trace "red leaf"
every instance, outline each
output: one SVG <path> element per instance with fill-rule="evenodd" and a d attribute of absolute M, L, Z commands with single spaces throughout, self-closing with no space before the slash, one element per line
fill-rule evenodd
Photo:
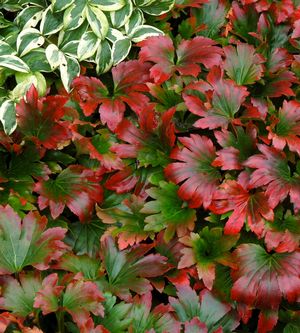
<path fill-rule="evenodd" d="M 286 298 L 289 302 L 295 302 L 300 292 L 300 252 L 286 253 L 280 253 L 268 254 L 261 246 L 254 244 L 242 244 L 236 249 L 235 254 L 237 259 L 238 269 L 234 274 L 234 284 L 231 293 L 232 299 L 249 305 L 264 309 L 268 309 L 277 310 L 281 301 L 282 297 Z"/>
<path fill-rule="evenodd" d="M 192 133 L 190 137 L 183 137 L 179 138 L 180 142 L 185 146 L 182 150 L 174 149 L 171 155 L 171 158 L 179 160 L 180 162 L 170 164 L 166 167 L 165 172 L 167 178 L 177 184 L 183 182 L 179 189 L 178 194 L 183 200 L 188 201 L 191 208 L 196 208 L 202 205 L 206 208 L 210 205 L 213 194 L 217 187 L 219 175 L 218 172 L 211 164 L 215 157 L 215 148 L 211 140 L 204 136 L 200 136 Z"/>
<path fill-rule="evenodd" d="M 277 322 L 278 318 L 278 312 L 276 311 L 261 311 L 259 315 L 258 326 L 258 333 L 264 333 L 271 332 L 275 326 Z"/>
<path fill-rule="evenodd" d="M 64 286 L 58 286 L 57 284 L 58 280 L 58 276 L 57 273 L 52 273 L 45 278 L 42 283 L 42 288 L 41 290 L 37 292 L 34 303 L 34 307 L 36 308 L 40 308 L 42 311 L 43 315 L 46 315 L 52 312 L 53 312 L 57 311 L 59 307 L 59 303 L 58 299 L 60 296 L 64 288 Z"/>
<path fill-rule="evenodd" d="M 102 103 L 99 108 L 100 117 L 101 121 L 104 125 L 107 124 L 108 128 L 113 131 L 114 131 L 123 118 L 125 110 L 125 105 L 121 100 L 115 99 L 110 99 L 112 100 L 105 99 Z"/>
<path fill-rule="evenodd" d="M 248 176 L 246 176 L 246 179 L 238 181 L 230 180 L 227 181 L 221 185 L 219 190 L 214 194 L 213 202 L 209 209 L 216 214 L 222 214 L 233 211 L 224 228 L 224 234 L 236 234 L 240 232 L 244 224 L 246 221 L 251 230 L 259 236 L 261 236 L 264 230 L 264 219 L 271 221 L 274 219 L 274 214 L 268 203 L 268 197 L 262 192 L 251 193 Z"/>
<path fill-rule="evenodd" d="M 208 331 L 207 326 L 203 323 L 196 317 L 195 318 L 190 321 L 191 322 L 186 322 L 184 326 L 184 333 L 207 333 Z"/>
<path fill-rule="evenodd" d="M 69 98 L 62 96 L 50 96 L 43 98 L 38 98 L 38 93 L 33 84 L 26 94 L 26 98 L 21 99 L 20 103 L 16 107 L 18 125 L 22 133 L 38 145 L 43 146 L 48 149 L 53 149 L 57 148 L 59 144 L 71 138 L 71 133 L 68 128 L 68 124 L 60 119 L 65 115 L 64 103 L 65 104 Z"/>
<path fill-rule="evenodd" d="M 268 138 L 271 139 L 274 147 L 279 150 L 283 150 L 287 144 L 291 151 L 296 152 L 300 155 L 300 103 L 296 101 L 283 101 L 283 107 L 279 110 L 278 117 L 278 121 L 273 122 L 270 127 L 266 127 L 269 129 L 269 133 Z"/>
<path fill-rule="evenodd" d="M 284 153 L 272 147 L 269 147 L 265 145 L 259 144 L 258 147 L 262 154 L 254 155 L 249 158 L 244 164 L 245 166 L 256 169 L 251 175 L 250 185 L 256 188 L 264 185 L 268 186 L 265 193 L 268 198 L 269 207 L 274 208 L 290 194 L 290 199 L 293 204 L 296 211 L 300 209 L 300 183 L 298 178 L 291 177 L 289 167 Z"/>
<path fill-rule="evenodd" d="M 82 220 L 83 220 L 92 213 L 92 210 L 95 204 L 102 201 L 102 188 L 99 182 L 99 177 L 94 172 L 79 165 L 72 165 L 62 171 L 54 181 L 53 179 L 39 181 L 35 186 L 35 191 L 40 194 L 38 201 L 40 209 L 45 209 L 48 205 L 50 208 L 51 214 L 54 219 L 58 217 L 63 212 L 65 205 L 67 207 Z"/>
<path fill-rule="evenodd" d="M 222 49 L 216 46 L 213 40 L 205 37 L 199 36 L 187 41 L 183 40 L 179 45 L 176 52 L 177 56 L 177 61 L 175 65 L 174 60 L 174 52 L 175 50 L 171 38 L 167 36 L 157 36 L 148 38 L 138 44 L 141 48 L 139 55 L 140 61 L 150 61 L 156 64 L 150 69 L 151 77 L 154 81 L 154 82 L 159 84 L 169 79 L 177 69 L 181 75 L 191 75 L 195 77 L 198 75 L 201 70 L 199 63 L 203 64 L 207 68 L 217 65 L 221 62 Z"/>

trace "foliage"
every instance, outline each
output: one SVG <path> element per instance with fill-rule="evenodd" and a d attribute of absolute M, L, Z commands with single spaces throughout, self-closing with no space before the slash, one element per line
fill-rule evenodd
<path fill-rule="evenodd" d="M 300 238 L 300 109 L 298 82 L 300 78 L 300 1 L 220 0 L 94 0 L 88 1 L 0 0 L 0 122 L 0 332 L 65 333 L 164 333 L 299 332 L 300 272 L 299 244 Z"/>

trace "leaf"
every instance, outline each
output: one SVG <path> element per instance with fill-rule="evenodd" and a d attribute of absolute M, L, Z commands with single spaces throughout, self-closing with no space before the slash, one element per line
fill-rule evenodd
<path fill-rule="evenodd" d="M 72 165 L 62 171 L 55 180 L 50 179 L 36 183 L 35 187 L 35 191 L 40 194 L 38 200 L 39 208 L 42 210 L 49 206 L 50 208 L 51 216 L 55 219 L 61 214 L 66 206 L 82 221 L 90 215 L 95 204 L 102 201 L 102 189 L 97 176 L 94 172 L 79 165 Z"/>
<path fill-rule="evenodd" d="M 59 261 L 53 268 L 75 273 L 82 273 L 85 279 L 94 280 L 98 278 L 100 274 L 100 262 L 98 259 L 92 258 L 87 255 L 76 255 L 69 252 L 62 256 Z"/>
<path fill-rule="evenodd" d="M 23 60 L 18 57 L 14 55 L 0 55 L 0 67 L 3 67 L 11 69 L 15 71 L 20 72 L 26 73 L 30 72 L 30 68 L 28 66 Z"/>
<path fill-rule="evenodd" d="M 222 184 L 219 191 L 215 192 L 213 204 L 210 207 L 211 211 L 217 214 L 224 214 L 230 211 L 233 211 L 225 225 L 224 230 L 225 234 L 236 234 L 240 232 L 245 222 L 257 236 L 261 236 L 264 230 L 264 220 L 273 221 L 274 217 L 273 211 L 268 203 L 268 196 L 262 191 L 251 193 L 251 187 L 249 184 L 249 177 L 247 176 L 242 179 L 240 174 L 240 180 L 237 182 L 233 180 L 229 180 Z"/>
<path fill-rule="evenodd" d="M 174 5 L 175 0 L 154 0 L 156 1 L 152 1 L 145 6 L 141 7 L 142 10 L 146 13 L 150 15 L 157 16 L 161 15 L 171 10 Z"/>
<path fill-rule="evenodd" d="M 88 5 L 90 6 L 87 6 L 87 19 L 89 23 L 92 30 L 97 37 L 103 40 L 105 38 L 108 31 L 109 25 L 108 21 L 104 13 L 97 7 L 92 5 Z"/>
<path fill-rule="evenodd" d="M 297 152 L 300 156 L 300 137 L 299 139 L 300 131 L 300 115 L 299 117 L 300 104 L 296 101 L 284 101 L 283 106 L 278 113 L 278 120 L 274 122 L 268 127 L 269 133 L 268 138 L 272 140 L 272 143 L 275 148 L 279 150 L 283 150 L 286 145 L 288 146 L 290 151 Z"/>
<path fill-rule="evenodd" d="M 179 241 L 188 247 L 183 248 L 181 251 L 183 255 L 180 260 L 178 267 L 180 269 L 196 264 L 199 279 L 202 279 L 205 286 L 210 290 L 212 289 L 216 273 L 216 264 L 220 264 L 234 268 L 236 267 L 234 260 L 231 255 L 230 250 L 236 243 L 239 238 L 239 235 L 234 236 L 222 235 L 222 228 L 211 228 L 205 227 L 198 234 L 192 233 L 188 236 L 182 237 Z"/>
<path fill-rule="evenodd" d="M 41 289 L 42 285 L 41 281 L 38 275 L 34 275 L 31 273 L 20 273 L 20 281 L 15 279 L 10 276 L 0 278 L 1 280 L 1 286 L 3 286 L 2 295 L 0 299 L 0 308 L 6 310 L 11 311 L 19 316 L 24 318 L 30 314 L 34 311 L 34 299 L 37 292 Z"/>
<path fill-rule="evenodd" d="M 195 210 L 185 207 L 184 203 L 177 195 L 178 186 L 171 183 L 163 182 L 163 181 L 159 183 L 159 188 L 154 187 L 146 191 L 151 198 L 155 199 L 146 203 L 141 211 L 143 213 L 149 214 L 145 220 L 146 224 L 145 230 L 152 230 L 156 232 L 166 229 L 164 235 L 165 239 L 169 240 L 173 238 L 176 230 L 178 237 L 184 236 L 187 231 L 192 231 L 194 228 L 194 223 L 196 219 L 196 215 Z"/>
<path fill-rule="evenodd" d="M 105 40 L 101 42 L 99 46 L 95 57 L 95 61 L 97 65 L 96 69 L 98 74 L 106 73 L 111 67 L 113 62 L 112 57 L 112 51 L 109 42 Z"/>
<path fill-rule="evenodd" d="M 160 276 L 170 269 L 170 266 L 167 262 L 167 258 L 157 254 L 150 254 L 146 256 L 142 256 L 153 246 L 144 245 L 134 248 L 130 251 L 118 251 L 114 243 L 113 239 L 109 237 L 105 237 L 101 243 L 101 256 L 107 275 L 107 282 L 102 282 L 106 291 L 112 292 L 122 299 L 127 300 L 131 300 L 131 295 L 129 289 L 139 294 L 144 294 L 153 289 L 150 283 L 146 278 Z"/>
<path fill-rule="evenodd" d="M 51 7 L 50 6 L 43 12 L 42 19 L 40 25 L 40 29 L 41 33 L 45 36 L 50 35 L 52 35 L 60 31 L 63 27 L 63 13 L 59 12 L 53 12 Z"/>
<path fill-rule="evenodd" d="M 113 43 L 112 48 L 112 53 L 113 65 L 117 65 L 118 64 L 127 57 L 131 48 L 131 42 L 130 38 L 126 37 L 121 38 L 123 39 L 118 39 Z"/>
<path fill-rule="evenodd" d="M 10 100 L 6 100 L 1 104 L 0 109 L 0 120 L 2 124 L 4 130 L 7 135 L 11 135 L 15 130 L 17 126 L 16 119 L 16 111 L 15 104 L 14 102 Z"/>
<path fill-rule="evenodd" d="M 66 237 L 65 242 L 71 246 L 74 252 L 78 255 L 87 254 L 93 257 L 99 250 L 100 244 L 99 240 L 106 230 L 106 226 L 98 220 L 94 220 L 84 223 L 78 222 L 72 223 L 68 226 L 69 231 Z"/>
<path fill-rule="evenodd" d="M 91 2 L 91 3 L 96 6 L 100 9 L 104 11 L 116 11 L 122 8 L 126 3 L 126 1 L 124 0 L 95 0 Z"/>
<path fill-rule="evenodd" d="M 26 101 L 24 97 L 16 106 L 17 118 L 17 122 L 21 132 L 39 146 L 43 146 L 49 149 L 57 148 L 60 143 L 70 139 L 70 133 L 66 125 L 61 120 L 65 112 L 64 105 L 67 101 L 67 98 L 62 96 L 49 96 L 45 98 L 38 98 L 38 93 L 35 87 L 32 84 L 26 95 Z"/>
<path fill-rule="evenodd" d="M 15 213 L 11 207 L 7 206 L 0 206 L 0 234 L 2 244 L 0 250 L 0 275 L 19 272 L 25 267 L 30 265 L 40 270 L 44 270 L 48 268 L 51 261 L 56 260 L 61 256 L 67 247 L 62 241 L 67 230 L 59 227 L 46 229 L 47 221 L 46 217 L 42 217 L 36 212 L 31 212 L 26 215 L 22 223 L 20 217 Z"/>
<path fill-rule="evenodd" d="M 283 296 L 286 299 L 291 303 L 296 301 L 300 291 L 299 267 L 300 256 L 300 252 L 286 253 L 280 253 L 268 254 L 261 246 L 254 244 L 240 244 L 235 252 L 237 260 L 238 269 L 234 274 L 234 284 L 231 293 L 232 299 L 249 305 L 253 305 L 258 308 L 274 310 L 277 310 Z"/>
<path fill-rule="evenodd" d="M 55 70 L 58 66 L 59 68 L 62 58 L 63 60 L 63 55 L 55 44 L 50 44 L 46 47 L 45 51 L 46 57 L 50 65 L 52 70 Z"/>
<path fill-rule="evenodd" d="M 86 31 L 82 36 L 79 42 L 78 47 L 77 54 L 79 61 L 81 61 L 92 57 L 98 48 L 100 44 L 101 40 L 92 32 L 90 31 Z"/>
<path fill-rule="evenodd" d="M 57 285 L 58 281 L 58 277 L 57 273 L 52 273 L 45 278 L 42 283 L 41 289 L 36 294 L 33 305 L 34 307 L 42 310 L 43 315 L 46 315 L 52 312 L 56 312 L 59 308 L 59 297 L 61 296 L 64 286 Z"/>
<path fill-rule="evenodd" d="M 285 154 L 281 151 L 277 150 L 273 147 L 269 147 L 265 145 L 259 144 L 258 147 L 262 154 L 252 155 L 244 164 L 245 166 L 256 169 L 251 175 L 250 185 L 256 188 L 262 186 L 266 186 L 266 190 L 265 193 L 268 198 L 269 206 L 273 209 L 289 195 L 290 195 L 290 200 L 293 204 L 296 211 L 300 209 L 299 194 L 300 188 L 299 177 L 292 177 L 290 171 Z"/>
<path fill-rule="evenodd" d="M 103 318 L 99 317 L 95 318 L 95 324 L 100 324 L 104 326 L 109 332 L 124 333 L 128 332 L 129 323 L 133 320 L 129 317 L 129 313 L 132 306 L 131 304 L 120 302 L 117 303 L 117 297 L 116 297 L 109 293 L 104 293 L 105 299 L 104 303 L 105 315 Z"/>
<path fill-rule="evenodd" d="M 198 63 L 203 64 L 206 68 L 210 68 L 220 63 L 222 51 L 219 47 L 215 46 L 215 42 L 211 39 L 200 36 L 188 41 L 184 40 L 180 43 L 176 51 L 177 57 L 176 65 L 174 62 L 174 51 L 175 51 L 172 40 L 166 36 L 160 36 L 156 37 L 150 37 L 138 44 L 141 48 L 139 55 L 139 59 L 144 62 L 150 61 L 156 64 L 150 69 L 151 76 L 154 80 L 155 83 L 159 84 L 169 79 L 177 69 L 181 75 L 191 75 L 195 77 L 198 75 L 201 69 Z"/>
<path fill-rule="evenodd" d="M 115 224 L 113 225 L 122 224 L 113 230 L 112 233 L 118 235 L 118 244 L 120 249 L 122 250 L 137 243 L 139 243 L 143 240 L 147 239 L 150 235 L 152 237 L 154 236 L 153 232 L 144 230 L 145 224 L 145 219 L 146 215 L 142 213 L 142 209 L 144 205 L 144 201 L 142 198 L 132 195 L 130 198 L 123 200 L 121 204 L 104 209 L 99 208 L 101 207 L 96 207 L 97 215 L 104 223 L 109 224 Z"/>
<path fill-rule="evenodd" d="M 90 317 L 90 312 L 97 316 L 104 316 L 104 308 L 101 302 L 105 300 L 102 294 L 95 283 L 90 281 L 85 281 L 81 279 L 75 277 L 74 280 L 69 283 L 68 284 L 65 291 L 63 295 L 62 305 L 65 310 L 71 315 L 74 321 L 78 326 L 79 328 L 84 327 L 86 323 Z"/>
<path fill-rule="evenodd" d="M 23 30 L 22 31 L 18 36 L 16 43 L 17 50 L 20 57 L 24 56 L 32 50 L 36 48 L 38 48 L 43 45 L 44 41 L 44 37 L 41 34 L 39 30 L 32 28 L 28 28 Z"/>
<path fill-rule="evenodd" d="M 132 1 L 126 1 L 125 5 L 120 9 L 116 11 L 112 11 L 108 14 L 110 14 L 110 19 L 114 28 L 118 29 L 122 27 L 127 23 L 131 16 L 133 11 L 133 5 Z"/>
<path fill-rule="evenodd" d="M 72 82 L 80 73 L 80 66 L 78 62 L 75 58 L 68 56 L 62 56 L 60 65 L 59 70 L 60 68 L 61 79 L 65 89 L 68 93 L 70 91 L 70 87 Z"/>
<path fill-rule="evenodd" d="M 245 85 L 252 84 L 259 80 L 263 73 L 263 66 L 260 64 L 265 60 L 259 54 L 255 53 L 255 49 L 252 45 L 241 43 L 235 48 L 232 46 L 228 46 L 224 48 L 224 51 L 226 58 L 224 65 L 224 68 L 230 78 L 234 80 L 238 85 Z"/>
<path fill-rule="evenodd" d="M 81 26 L 82 24 L 85 20 L 86 2 L 84 1 L 76 1 L 76 3 L 74 3 L 65 10 L 63 18 L 63 28 L 66 30 L 73 30 Z"/>
<path fill-rule="evenodd" d="M 207 76 L 207 81 L 210 83 L 211 87 L 205 82 L 201 81 L 195 84 L 192 84 L 190 88 L 192 88 L 209 98 L 208 99 L 205 104 L 199 97 L 189 96 L 189 94 L 184 95 L 185 102 L 189 110 L 196 115 L 203 117 L 194 123 L 194 127 L 205 129 L 214 129 L 220 127 L 227 128 L 229 124 L 236 121 L 235 116 L 248 94 L 247 88 L 238 86 L 231 80 L 224 80 L 219 68 L 214 67 Z M 212 97 L 209 91 L 212 91 Z"/>
<path fill-rule="evenodd" d="M 190 208 L 196 208 L 202 205 L 206 208 L 210 205 L 214 192 L 216 191 L 219 177 L 219 173 L 211 164 L 215 157 L 215 148 L 211 140 L 204 136 L 193 134 L 189 137 L 182 137 L 178 139 L 185 147 L 181 150 L 175 148 L 171 154 L 171 158 L 179 160 L 181 162 L 170 163 L 165 169 L 165 173 L 167 178 L 177 184 L 183 182 L 179 187 L 178 194 L 181 199 L 188 202 Z"/>
<path fill-rule="evenodd" d="M 135 43 L 141 42 L 143 40 L 147 38 L 152 36 L 156 36 L 163 35 L 163 32 L 157 28 L 153 27 L 149 25 L 140 25 L 136 27 L 130 32 L 130 34 L 131 40 Z"/>

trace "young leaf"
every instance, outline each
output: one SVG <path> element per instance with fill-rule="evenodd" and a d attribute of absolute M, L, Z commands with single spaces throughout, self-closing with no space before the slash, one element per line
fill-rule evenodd
<path fill-rule="evenodd" d="M 61 214 L 66 206 L 76 215 L 78 216 L 81 221 L 88 217 L 92 212 L 95 203 L 101 202 L 102 198 L 102 188 L 99 182 L 99 177 L 94 172 L 79 165 L 72 165 L 62 171 L 55 180 L 51 179 L 39 181 L 35 186 L 35 191 L 40 194 L 38 201 L 40 209 L 44 209 L 49 206 L 52 217 L 55 219 Z"/>
<path fill-rule="evenodd" d="M 202 279 L 206 287 L 211 290 L 215 279 L 215 272 L 217 263 L 234 268 L 237 267 L 236 266 L 229 250 L 234 246 L 240 235 L 234 236 L 222 235 L 222 228 L 214 228 L 210 229 L 206 226 L 199 234 L 191 233 L 190 236 L 181 237 L 180 242 L 187 246 L 183 249 L 181 251 L 183 255 L 177 267 L 180 269 L 196 264 L 199 279 Z"/>
<path fill-rule="evenodd" d="M 173 238 L 175 231 L 177 231 L 178 238 L 184 236 L 187 231 L 192 231 L 194 228 L 194 223 L 196 219 L 196 211 L 185 206 L 185 204 L 177 195 L 178 186 L 174 184 L 165 182 L 159 182 L 159 188 L 154 187 L 146 191 L 153 200 L 146 203 L 141 211 L 142 213 L 151 214 L 144 219 L 147 224 L 144 230 L 151 230 L 158 232 L 166 228 L 164 235 L 165 239 L 169 240 Z"/>
<path fill-rule="evenodd" d="M 0 275 L 19 272 L 25 267 L 31 265 L 40 270 L 44 270 L 48 268 L 51 261 L 56 260 L 61 256 L 67 247 L 62 241 L 67 230 L 59 227 L 46 229 L 47 221 L 46 217 L 42 217 L 36 212 L 31 212 L 24 218 L 22 223 L 20 218 L 13 210 L 10 206 L 0 206 L 0 239 L 2 244 L 0 250 Z"/>

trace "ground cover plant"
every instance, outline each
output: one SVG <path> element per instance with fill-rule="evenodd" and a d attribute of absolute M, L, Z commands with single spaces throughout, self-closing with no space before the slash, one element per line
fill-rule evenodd
<path fill-rule="evenodd" d="M 79 40 L 69 33 L 70 43 L 83 45 L 86 41 L 86 52 L 79 48 L 73 57 L 80 65 L 78 72 L 67 85 L 57 69 L 41 74 L 42 70 L 30 71 L 38 79 L 26 82 L 17 98 L 13 99 L 11 93 L 20 82 L 8 59 L 21 59 L 20 48 L 0 57 L 3 97 L 0 109 L 0 256 L 0 333 L 53 333 L 207 333 L 252 332 L 297 333 L 300 329 L 300 105 L 299 96 L 300 62 L 300 1 L 223 0 L 129 1 L 86 1 L 83 18 L 77 14 L 84 2 L 76 1 L 1 1 L 0 30 L 5 31 L 1 41 L 4 50 L 14 34 L 24 12 L 37 13 L 41 16 L 35 28 L 50 47 L 44 30 L 49 16 L 63 18 L 64 24 L 85 25 L 84 38 Z M 96 18 L 113 25 L 116 31 L 117 11 L 125 11 L 121 30 L 126 32 L 132 18 L 124 8 L 143 16 L 146 20 L 135 21 L 135 31 L 160 31 L 153 37 L 130 39 L 125 57 L 111 62 L 105 71 L 99 70 L 101 43 L 111 46 L 116 42 L 106 37 L 93 48 L 90 38 L 96 26 L 89 15 L 90 6 L 102 12 Z M 45 88 L 41 89 L 39 75 L 44 76 Z M 59 46 L 53 36 L 51 49 Z M 39 53 L 49 54 L 41 44 Z M 57 68 L 64 64 L 58 56 Z"/>

